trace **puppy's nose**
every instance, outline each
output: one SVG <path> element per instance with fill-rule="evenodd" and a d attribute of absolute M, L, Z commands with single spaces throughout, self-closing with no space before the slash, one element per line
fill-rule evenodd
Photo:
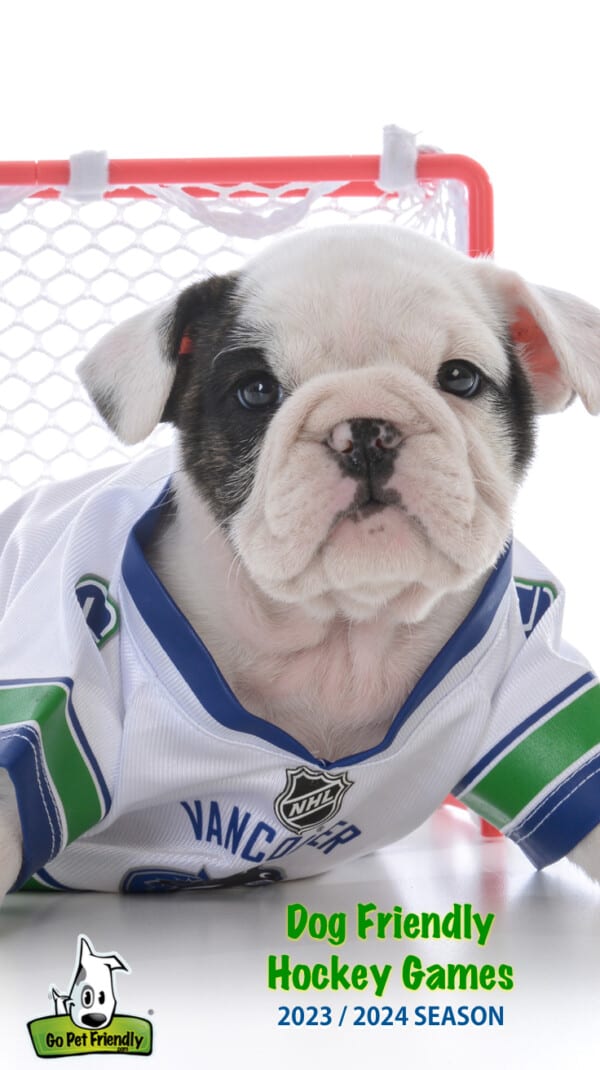
<path fill-rule="evenodd" d="M 397 428 L 389 422 L 370 418 L 361 418 L 338 423 L 330 432 L 326 440 L 326 445 L 336 453 L 340 462 L 350 475 L 364 475 L 369 470 L 391 460 L 396 453 L 402 441 L 402 436 Z"/>

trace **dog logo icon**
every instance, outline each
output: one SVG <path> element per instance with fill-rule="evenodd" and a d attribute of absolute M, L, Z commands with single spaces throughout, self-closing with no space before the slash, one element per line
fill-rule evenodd
<path fill-rule="evenodd" d="M 121 955 L 114 952 L 97 953 L 88 935 L 81 934 L 78 938 L 76 962 L 68 994 L 62 994 L 52 985 L 49 993 L 54 1002 L 55 1015 L 29 1021 L 28 1028 L 36 1054 L 43 1058 L 59 1056 L 93 1054 L 132 1054 L 147 1055 L 152 1053 L 152 1026 L 146 1019 L 116 1014 L 117 998 L 115 987 L 115 972 L 131 973 L 130 968 Z"/>
<path fill-rule="evenodd" d="M 112 1020 L 116 1009 L 116 997 L 114 989 L 113 974 L 116 970 L 130 971 L 126 963 L 117 955 L 97 955 L 87 937 L 79 935 L 78 957 L 69 994 L 63 997 L 52 987 L 51 994 L 54 1000 L 56 1015 L 68 1014 L 75 1025 L 89 1029 L 96 1029 L 108 1026 Z"/>

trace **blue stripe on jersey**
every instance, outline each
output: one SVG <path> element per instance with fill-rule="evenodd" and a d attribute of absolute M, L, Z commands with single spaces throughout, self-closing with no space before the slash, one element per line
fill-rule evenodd
<path fill-rule="evenodd" d="M 229 728 L 263 738 L 284 750 L 292 752 L 307 761 L 322 765 L 327 764 L 315 760 L 308 750 L 283 731 L 246 711 L 238 701 L 220 672 L 207 648 L 174 602 L 145 558 L 142 548 L 149 540 L 159 517 L 161 508 L 169 497 L 168 484 L 159 498 L 134 526 L 127 540 L 122 562 L 123 578 L 143 619 L 183 678 L 201 703 L 214 719 Z"/>
<path fill-rule="evenodd" d="M 70 722 L 89 765 L 92 769 L 104 801 L 106 814 L 110 810 L 112 803 L 111 795 L 97 759 L 86 737 L 72 702 L 73 681 L 69 678 L 57 678 L 57 680 L 52 679 L 42 682 L 60 682 L 68 686 L 67 705 L 67 710 Z M 25 683 L 34 681 L 19 681 Z"/>
<path fill-rule="evenodd" d="M 567 699 L 596 679 L 593 673 L 589 672 L 583 675 L 533 713 L 513 729 L 496 744 L 475 764 L 452 790 L 451 794 L 457 798 L 464 793 L 494 759 L 507 749 L 534 724 L 560 705 Z"/>
<path fill-rule="evenodd" d="M 480 595 L 471 611 L 430 664 L 409 695 L 393 722 L 385 738 L 379 746 L 361 755 L 359 759 L 378 753 L 390 745 L 401 727 L 409 717 L 447 676 L 457 664 L 477 647 L 489 629 L 512 577 L 512 545 L 509 545 L 498 560 Z M 335 764 L 349 764 L 345 760 Z"/>
<path fill-rule="evenodd" d="M 600 774 L 600 753 L 596 755 L 559 784 L 525 819 L 507 835 L 519 846 L 537 868 L 542 868 L 553 863 L 571 851 L 600 821 L 600 783 L 597 778 Z"/>
<path fill-rule="evenodd" d="M 23 838 L 23 852 L 22 867 L 14 887 L 18 888 L 29 876 L 58 853 L 62 846 L 62 823 L 47 774 L 40 735 L 34 725 L 16 723 L 0 729 L 0 766 L 8 768 L 16 791 Z"/>
<path fill-rule="evenodd" d="M 245 710 L 238 701 L 218 669 L 209 652 L 176 605 L 144 557 L 143 548 L 149 541 L 163 507 L 171 496 L 168 484 L 157 500 L 135 525 L 128 538 L 122 562 L 123 578 L 143 619 L 183 678 L 210 715 L 228 728 L 256 736 L 315 765 L 328 768 L 345 767 L 365 760 L 387 749 L 406 720 L 457 664 L 477 646 L 487 632 L 512 577 L 512 553 L 509 545 L 496 564 L 474 607 L 425 672 L 396 716 L 384 739 L 377 747 L 331 762 L 316 758 L 289 734 Z"/>

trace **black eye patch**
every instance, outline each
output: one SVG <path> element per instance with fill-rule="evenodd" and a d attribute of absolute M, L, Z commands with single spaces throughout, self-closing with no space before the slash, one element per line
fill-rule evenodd
<path fill-rule="evenodd" d="M 258 449 L 282 397 L 281 389 L 263 354 L 257 349 L 223 353 L 216 361 L 199 359 L 196 352 L 184 394 L 180 394 L 176 422 L 179 429 L 185 467 L 204 496 L 208 498 L 218 519 L 225 521 L 240 508 L 251 489 L 254 468 Z"/>
<path fill-rule="evenodd" d="M 511 341 L 503 339 L 503 344 L 509 365 L 509 378 L 504 386 L 490 382 L 490 391 L 491 403 L 505 426 L 512 445 L 513 461 L 513 469 L 517 478 L 522 478 L 533 457 L 535 442 L 536 423 L 535 418 L 536 409 L 533 391 L 528 378 L 516 354 L 515 347 Z"/>
<path fill-rule="evenodd" d="M 279 385 L 262 349 L 241 343 L 245 333 L 242 312 L 237 294 L 238 277 L 232 276 L 209 279 L 182 294 L 171 322 L 165 328 L 171 359 L 177 362 L 175 382 L 162 419 L 170 421 L 178 428 L 184 467 L 219 521 L 225 522 L 238 510 L 250 492 L 256 460 L 261 442 L 281 399 Z"/>

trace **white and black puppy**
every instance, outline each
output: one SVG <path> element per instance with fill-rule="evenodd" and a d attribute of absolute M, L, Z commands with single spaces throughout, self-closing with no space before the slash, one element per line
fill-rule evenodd
<path fill-rule="evenodd" d="M 595 779 L 600 752 L 600 689 L 584 658 L 560 647 L 561 591 L 540 563 L 511 541 L 511 507 L 533 451 L 536 414 L 561 411 L 577 393 L 591 412 L 600 411 L 600 313 L 575 297 L 532 286 L 488 260 L 474 261 L 419 235 L 391 226 L 343 225 L 281 239 L 239 273 L 198 282 L 169 304 L 141 314 L 111 331 L 84 360 L 80 374 L 100 413 L 123 442 L 139 442 L 162 420 L 177 428 L 177 450 L 169 487 L 159 500 L 153 459 L 34 498 L 7 522 L 5 558 L 26 527 L 48 513 L 46 556 L 61 553 L 52 567 L 74 583 L 56 632 L 76 630 L 78 642 L 31 640 L 39 655 L 34 673 L 9 646 L 0 669 L 0 726 L 36 720 L 22 705 L 24 688 L 62 686 L 61 708 L 101 800 L 77 826 L 77 808 L 40 742 L 27 740 L 47 769 L 44 808 L 57 811 L 46 846 L 25 847 L 35 836 L 17 759 L 0 749 L 0 892 L 33 878 L 34 886 L 136 890 L 219 885 L 308 875 L 392 841 L 418 825 L 452 790 L 510 834 L 539 866 L 567 854 L 600 878 L 600 786 Z M 14 634 L 27 609 L 14 583 L 4 583 L 5 635 Z M 91 609 L 100 590 L 108 623 L 94 633 Z M 41 551 L 29 572 L 44 568 Z M 100 549 L 90 547 L 95 523 Z"/>

